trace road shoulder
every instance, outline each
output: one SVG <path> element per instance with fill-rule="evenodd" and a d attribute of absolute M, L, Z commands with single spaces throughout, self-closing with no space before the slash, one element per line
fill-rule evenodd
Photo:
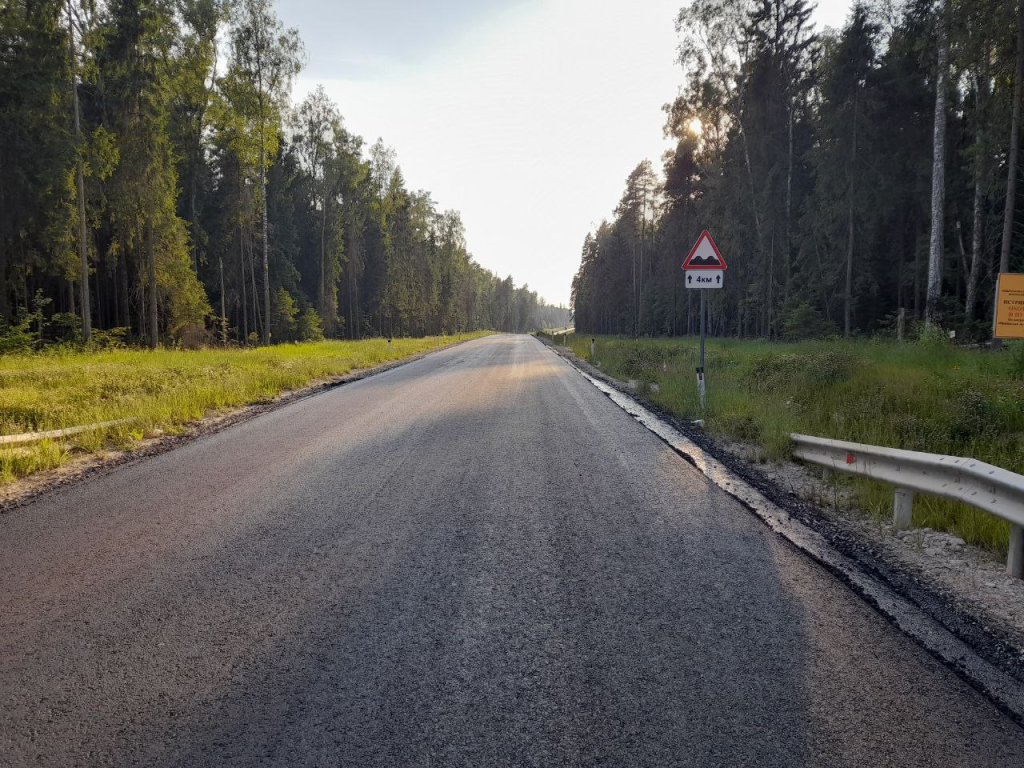
<path fill-rule="evenodd" d="M 824 511 L 758 465 L 742 459 L 735 450 L 712 441 L 700 428 L 658 408 L 628 386 L 573 355 L 571 350 L 538 339 L 640 422 L 783 537 L 834 573 L 890 620 L 1020 723 L 1024 723 L 1024 647 L 1010 627 L 979 605 L 951 592 L 949 585 L 937 581 L 898 556 L 898 550 L 882 547 L 848 516 Z"/>
<path fill-rule="evenodd" d="M 146 436 L 131 450 L 106 450 L 77 456 L 56 468 L 37 472 L 4 486 L 0 486 L 0 515 L 8 513 L 43 496 L 82 481 L 166 452 L 205 436 L 213 434 L 284 407 L 303 399 L 413 363 L 432 355 L 453 349 L 476 339 L 465 339 L 370 368 L 354 370 L 346 374 L 318 380 L 300 388 L 282 392 L 269 401 L 229 409 L 224 412 L 211 415 L 187 424 L 180 433 L 169 435 L 158 433 Z"/>

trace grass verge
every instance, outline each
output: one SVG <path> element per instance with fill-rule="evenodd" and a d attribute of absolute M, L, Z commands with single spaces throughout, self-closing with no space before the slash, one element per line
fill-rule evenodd
<path fill-rule="evenodd" d="M 707 431 L 714 436 L 756 443 L 766 461 L 791 457 L 790 432 L 921 451 L 971 457 L 1024 474 L 1024 344 L 1018 343 L 999 353 L 965 350 L 936 339 L 906 343 L 878 340 L 837 340 L 791 343 L 726 340 L 709 341 L 707 355 L 708 411 L 700 413 L 695 372 L 700 347 L 697 339 L 626 339 L 597 336 L 595 360 L 605 373 L 621 380 L 634 379 L 647 399 L 682 418 L 704 418 Z M 914 507 L 914 525 L 952 532 L 999 555 L 1006 554 L 1009 524 L 982 511 L 950 501 L 918 495 Z M 861 479 L 841 477 L 835 481 L 850 486 L 858 503 L 882 521 L 891 517 L 892 487 Z M 578 357 L 590 359 L 590 336 L 570 334 L 566 341 Z"/>
<path fill-rule="evenodd" d="M 110 448 L 130 448 L 156 429 L 173 435 L 189 422 L 233 408 L 271 400 L 284 391 L 304 387 L 316 381 L 372 367 L 444 346 L 456 340 L 451 337 L 430 337 L 418 339 L 395 339 L 390 351 L 386 340 L 330 341 L 248 349 L 170 350 L 152 351 L 126 350 L 92 353 L 69 352 L 0 356 L 0 435 L 40 431 L 131 418 L 131 423 L 77 435 L 62 442 L 46 440 L 25 447 L 0 447 L 0 484 L 7 484 L 36 471 L 55 468 L 76 454 Z M 462 335 L 462 339 L 486 336 L 487 332 Z"/>

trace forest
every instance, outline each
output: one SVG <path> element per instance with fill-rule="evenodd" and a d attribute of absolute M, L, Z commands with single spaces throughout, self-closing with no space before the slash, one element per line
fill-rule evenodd
<path fill-rule="evenodd" d="M 547 305 L 532 292 L 477 265 L 468 250 L 459 212 L 439 209 L 427 192 L 408 189 L 393 149 L 380 140 L 370 146 L 346 129 L 339 108 L 319 86 L 296 105 L 291 90 L 306 58 L 297 30 L 285 28 L 269 0 L 6 0 L 0 6 L 0 352 L 25 351 L 53 343 L 100 346 L 125 343 L 192 346 L 454 333 L 486 328 L 514 332 L 566 324 L 569 310 Z"/>
<path fill-rule="evenodd" d="M 581 332 L 640 336 L 690 334 L 698 328 L 699 295 L 684 288 L 681 264 L 703 230 L 710 230 L 728 263 L 724 288 L 708 293 L 710 332 L 716 335 L 791 340 L 818 337 L 909 333 L 955 334 L 958 342 L 985 343 L 991 336 L 995 281 L 1000 272 L 1022 271 L 1021 213 L 1017 188 L 1024 51 L 1024 5 L 1017 0 L 878 0 L 854 4 L 842 29 L 816 29 L 809 0 L 691 0 L 677 15 L 678 57 L 684 83 L 666 109 L 666 133 L 675 147 L 664 156 L 662 174 L 644 160 L 629 176 L 614 217 L 586 236 L 572 293 L 576 327 Z"/>

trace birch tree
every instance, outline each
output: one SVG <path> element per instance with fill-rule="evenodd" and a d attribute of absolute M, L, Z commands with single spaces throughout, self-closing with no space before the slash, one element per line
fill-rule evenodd
<path fill-rule="evenodd" d="M 933 328 L 938 320 L 939 302 L 942 290 L 944 249 L 946 154 L 949 42 L 945 16 L 946 0 L 940 0 L 935 13 L 937 56 L 935 83 L 935 104 L 932 153 L 931 220 L 925 313 L 925 328 Z"/>

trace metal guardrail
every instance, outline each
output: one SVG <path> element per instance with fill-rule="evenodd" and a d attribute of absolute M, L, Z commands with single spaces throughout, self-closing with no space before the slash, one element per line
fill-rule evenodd
<path fill-rule="evenodd" d="M 973 459 L 905 450 L 792 434 L 795 457 L 831 470 L 866 477 L 895 486 L 893 524 L 896 529 L 910 528 L 914 492 L 955 500 L 983 510 L 1008 521 L 1011 525 L 1007 570 L 1011 576 L 1024 579 L 1024 476 Z"/>

